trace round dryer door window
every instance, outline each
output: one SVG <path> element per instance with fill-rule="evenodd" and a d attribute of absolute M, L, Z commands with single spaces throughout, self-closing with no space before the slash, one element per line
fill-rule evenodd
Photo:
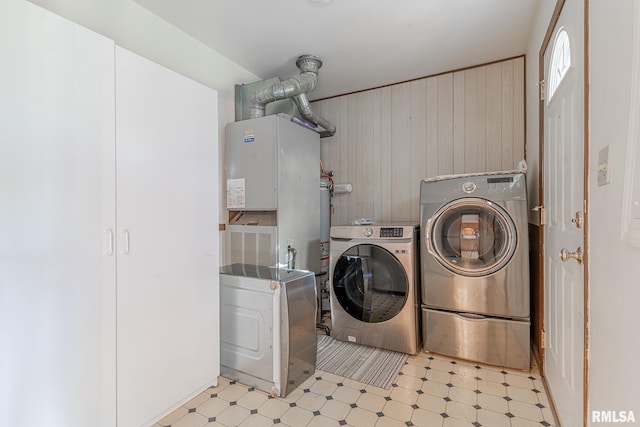
<path fill-rule="evenodd" d="M 370 323 L 376 323 L 388 320 L 396 316 L 403 309 L 408 297 L 408 278 L 400 261 L 387 250 L 379 246 L 368 244 L 362 244 L 350 248 L 341 255 L 335 266 L 332 279 L 334 296 L 345 311 L 358 320 Z"/>
<path fill-rule="evenodd" d="M 497 204 L 487 200 L 478 198 L 465 198 L 450 202 L 439 209 L 426 224 L 426 235 L 427 249 L 440 264 L 455 274 L 474 277 L 490 275 L 500 270 L 507 265 L 516 249 L 517 239 L 517 234 L 514 222 L 504 209 Z"/>

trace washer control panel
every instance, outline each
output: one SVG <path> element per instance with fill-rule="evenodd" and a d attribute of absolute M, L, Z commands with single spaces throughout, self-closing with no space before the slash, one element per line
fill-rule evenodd
<path fill-rule="evenodd" d="M 486 197 L 489 195 L 502 193 L 510 195 L 516 195 L 522 192 L 524 185 L 524 180 L 516 176 L 510 175 L 508 176 L 496 176 L 466 177 L 455 185 L 454 192 L 461 192 L 467 195 L 472 195 L 479 194 L 479 197 Z"/>
<path fill-rule="evenodd" d="M 403 228 L 401 227 L 381 227 L 380 230 L 380 237 L 403 237 Z"/>

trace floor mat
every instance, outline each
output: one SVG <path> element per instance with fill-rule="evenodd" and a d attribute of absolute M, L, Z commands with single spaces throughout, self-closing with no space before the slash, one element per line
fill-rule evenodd
<path fill-rule="evenodd" d="M 316 368 L 320 370 L 385 389 L 389 389 L 408 358 L 407 354 L 365 346 L 353 343 L 341 341 L 325 335 L 318 335 L 318 350 Z"/>

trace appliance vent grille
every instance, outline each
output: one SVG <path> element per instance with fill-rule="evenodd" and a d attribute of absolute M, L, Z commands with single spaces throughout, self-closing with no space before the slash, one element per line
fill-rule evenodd
<path fill-rule="evenodd" d="M 275 266 L 277 255 L 275 233 L 277 228 L 273 227 L 273 231 L 267 230 L 256 231 L 256 227 L 246 226 L 234 226 L 234 230 L 229 230 L 230 236 L 227 251 L 229 264 L 240 263 L 267 266 Z M 260 227 L 263 229 L 272 227 Z"/>

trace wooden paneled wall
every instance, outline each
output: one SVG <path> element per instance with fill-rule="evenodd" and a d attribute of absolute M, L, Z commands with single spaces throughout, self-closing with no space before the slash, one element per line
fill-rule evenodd
<path fill-rule="evenodd" d="M 468 69 L 314 102 L 313 110 L 336 125 L 337 133 L 333 137 L 321 139 L 321 156 L 325 169 L 334 171 L 334 183 L 350 183 L 354 187 L 352 193 L 335 195 L 332 199 L 332 224 L 346 224 L 356 218 L 369 217 L 377 221 L 419 221 L 419 196 L 421 179 L 437 175 L 514 169 L 525 154 L 524 137 L 525 104 L 524 95 L 524 56 Z"/>

